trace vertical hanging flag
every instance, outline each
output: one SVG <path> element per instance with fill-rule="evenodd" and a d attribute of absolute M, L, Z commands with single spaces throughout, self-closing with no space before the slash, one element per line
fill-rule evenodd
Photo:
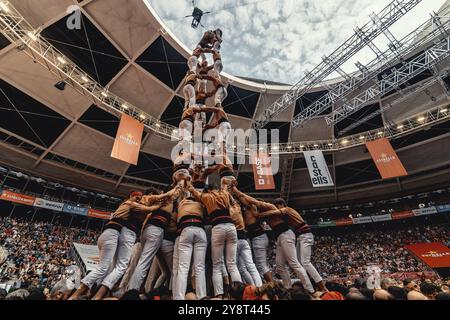
<path fill-rule="evenodd" d="M 366 145 L 368 150 L 371 155 L 374 162 L 383 179 L 397 178 L 398 177 L 407 176 L 408 174 L 393 148 L 388 139 L 384 138 L 375 141 L 367 142 Z"/>
<path fill-rule="evenodd" d="M 311 178 L 312 185 L 314 188 L 327 187 L 334 186 L 334 184 L 327 165 L 323 153 L 319 150 L 313 151 L 303 151 L 308 168 L 309 173 Z"/>
<path fill-rule="evenodd" d="M 134 165 L 137 165 L 144 127 L 143 123 L 140 122 L 129 116 L 123 113 L 122 115 L 120 123 L 113 148 L 111 155 L 111 157 L 121 160 Z"/>
<path fill-rule="evenodd" d="M 253 151 L 251 154 L 251 160 L 253 165 L 253 169 L 255 185 L 255 190 L 275 190 L 275 185 L 274 178 L 272 172 L 271 161 L 268 155 L 264 152 L 257 152 Z"/>

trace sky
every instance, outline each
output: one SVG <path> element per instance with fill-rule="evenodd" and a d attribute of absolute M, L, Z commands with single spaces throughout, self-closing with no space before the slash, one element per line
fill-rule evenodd
<path fill-rule="evenodd" d="M 321 62 L 322 57 L 331 53 L 354 34 L 354 28 L 365 24 L 370 21 L 369 15 L 374 12 L 378 13 L 392 1 L 389 0 L 221 0 L 197 0 L 195 5 L 204 11 L 211 11 L 211 15 L 205 15 L 201 23 L 208 29 L 221 28 L 223 32 L 222 57 L 224 65 L 224 72 L 237 76 L 261 79 L 288 84 L 294 84 L 302 78 L 307 70 L 311 70 Z M 206 30 L 200 27 L 196 30 L 190 27 L 192 18 L 184 18 L 193 12 L 192 0 L 145 0 L 149 3 L 172 32 L 189 48 L 194 48 Z M 437 11 L 447 0 L 423 0 L 420 4 L 389 29 L 399 40 L 428 19 L 433 11 Z M 344 71 L 351 72 L 356 70 L 354 63 L 358 61 L 364 64 L 374 59 L 375 55 L 367 48 L 359 53 L 342 67 Z M 373 41 L 382 50 L 387 48 L 387 38 L 383 34 Z M 333 73 L 330 78 L 339 76 Z"/>

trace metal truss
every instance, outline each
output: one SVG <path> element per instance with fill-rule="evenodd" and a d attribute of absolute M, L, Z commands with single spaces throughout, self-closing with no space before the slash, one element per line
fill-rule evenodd
<path fill-rule="evenodd" d="M 417 49 L 429 43 L 443 34 L 442 30 L 446 30 L 450 29 L 450 17 L 444 15 L 450 12 L 450 5 L 438 17 L 435 13 L 431 19 L 431 24 L 436 27 L 431 29 L 424 35 L 423 30 L 430 26 L 430 20 L 428 20 L 413 31 L 400 40 L 396 40 L 394 36 L 387 29 L 385 32 L 390 42 L 388 49 L 384 52 L 378 53 L 376 58 L 366 65 L 357 62 L 356 65 L 360 72 L 333 87 L 328 87 L 328 93 L 317 100 L 307 108 L 294 117 L 292 123 L 293 127 L 300 127 L 307 121 L 332 108 L 336 101 L 346 99 L 344 98 L 359 89 L 365 84 L 377 78 L 378 74 L 404 60 L 403 58 L 409 55 Z M 379 23 L 379 17 L 373 13 L 372 18 L 376 23 Z M 440 21 L 438 25 L 436 21 Z"/>
<path fill-rule="evenodd" d="M 450 56 L 450 35 L 448 37 L 438 42 L 433 46 L 409 62 L 404 62 L 400 68 L 395 68 L 391 69 L 389 74 L 383 74 L 383 79 L 366 89 L 355 97 L 350 101 L 344 103 L 343 106 L 333 111 L 331 115 L 326 116 L 325 119 L 328 125 L 334 125 L 366 106 L 370 103 L 394 90 L 398 90 L 399 87 L 421 73 L 435 66 Z"/>
<path fill-rule="evenodd" d="M 376 129 L 361 133 L 337 139 L 324 140 L 318 141 L 283 143 L 284 144 L 258 145 L 259 150 L 265 150 L 273 155 L 283 155 L 298 154 L 304 151 L 317 150 L 332 152 L 351 148 L 364 145 L 366 142 L 376 140 L 382 138 L 395 139 L 400 137 L 438 124 L 442 122 L 450 120 L 450 105 L 438 106 L 405 119 L 396 123 L 388 124 L 383 128 Z M 253 150 L 258 150 L 255 146 L 248 146 L 246 151 Z M 243 153 L 242 148 L 238 148 L 237 153 Z"/>
<path fill-rule="evenodd" d="M 386 111 L 390 109 L 396 105 L 416 95 L 421 93 L 437 83 L 439 83 L 443 86 L 445 86 L 444 79 L 450 75 L 450 69 L 446 69 L 446 70 L 437 75 L 432 79 L 424 82 L 413 88 L 408 88 L 399 92 L 401 96 L 397 98 L 390 103 L 381 105 L 378 110 L 354 122 L 349 126 L 339 132 L 340 137 L 341 136 L 363 124 Z M 450 94 L 447 88 L 444 93 L 438 97 L 434 97 L 436 101 L 431 101 L 428 105 L 436 104 L 437 101 L 444 99 L 450 100 Z M 409 90 L 408 93 L 404 91 Z"/>
<path fill-rule="evenodd" d="M 373 45 L 372 41 L 385 31 L 396 22 L 421 2 L 421 0 L 394 0 L 378 14 L 376 23 L 372 20 L 360 28 L 356 29 L 354 35 L 329 56 L 324 58 L 322 63 L 320 64 L 310 72 L 306 72 L 305 77 L 292 87 L 290 91 L 285 94 L 273 104 L 266 109 L 264 113 L 253 125 L 255 129 L 260 129 L 269 123 L 272 119 L 285 110 L 294 103 L 302 96 L 315 86 L 319 84 L 334 72 L 339 70 L 342 65 L 362 49 L 368 45 Z"/>
<path fill-rule="evenodd" d="M 288 202 L 289 202 L 291 188 L 292 174 L 294 168 L 295 154 L 290 154 L 289 156 L 284 159 L 284 164 L 282 170 L 282 181 L 280 197 L 284 199 Z"/>
<path fill-rule="evenodd" d="M 106 88 L 99 84 L 74 63 L 48 42 L 39 35 L 39 30 L 35 30 L 17 10 L 9 2 L 0 0 L 0 31 L 8 40 L 18 45 L 18 49 L 32 58 L 35 62 L 40 64 L 54 74 L 63 81 L 85 96 L 98 106 L 109 112 L 119 116 L 123 113 L 128 114 L 145 125 L 146 129 L 154 133 L 159 136 L 170 139 L 176 135 L 177 128 L 165 123 L 134 106 L 130 103 L 112 93 Z"/>

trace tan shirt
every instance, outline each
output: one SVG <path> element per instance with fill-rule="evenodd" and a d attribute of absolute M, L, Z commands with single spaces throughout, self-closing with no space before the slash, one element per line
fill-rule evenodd
<path fill-rule="evenodd" d="M 182 217 L 186 216 L 191 215 L 197 216 L 203 219 L 204 208 L 201 202 L 185 199 L 180 202 L 180 203 L 178 207 L 178 212 L 177 219 L 178 223 L 180 221 Z"/>
<path fill-rule="evenodd" d="M 134 213 L 139 213 L 144 215 L 149 213 L 150 212 L 150 208 L 149 207 L 139 203 L 129 200 L 127 200 L 120 205 L 117 210 L 113 213 L 112 218 L 128 220 L 132 210 L 133 212 Z"/>
<path fill-rule="evenodd" d="M 276 215 L 268 217 L 267 218 L 267 222 L 272 229 L 273 229 L 277 226 L 283 223 L 285 223 L 285 221 L 282 215 Z M 276 206 L 272 204 L 259 201 L 258 200 L 255 204 L 258 208 L 259 212 L 263 213 L 268 211 L 277 210 Z"/>
<path fill-rule="evenodd" d="M 230 194 L 226 191 L 209 191 L 211 192 L 202 193 L 199 200 L 201 201 L 206 208 L 206 209 L 209 215 L 210 214 L 217 210 L 225 209 L 229 209 L 231 205 L 231 201 Z"/>
<path fill-rule="evenodd" d="M 285 207 L 287 208 L 283 208 L 282 211 L 288 218 L 288 222 L 289 226 L 295 229 L 296 229 L 304 225 L 306 223 L 305 222 L 299 213 L 295 210 L 289 207 Z"/>

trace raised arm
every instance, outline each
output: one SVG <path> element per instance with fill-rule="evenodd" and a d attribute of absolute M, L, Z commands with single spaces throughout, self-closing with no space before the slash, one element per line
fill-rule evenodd
<path fill-rule="evenodd" d="M 148 214 L 160 208 L 162 204 L 160 203 L 154 205 L 148 206 L 147 206 L 143 204 L 132 201 L 131 200 L 128 204 L 130 207 L 130 209 L 137 213 L 144 214 Z"/>
<path fill-rule="evenodd" d="M 286 210 L 283 210 L 286 208 L 281 208 L 283 209 L 275 209 L 267 211 L 260 213 L 261 212 L 256 213 L 257 216 L 261 218 L 263 218 L 273 216 L 279 216 L 287 214 Z"/>
<path fill-rule="evenodd" d="M 175 195 L 178 189 L 176 186 L 175 188 L 167 192 L 159 195 L 151 195 L 143 196 L 141 202 L 145 204 L 146 205 L 151 205 L 155 203 L 155 202 L 159 202 L 164 200 Z"/>
<path fill-rule="evenodd" d="M 197 201 L 201 201 L 202 195 L 202 193 L 196 190 L 190 181 L 187 184 L 187 189 L 194 197 Z"/>

